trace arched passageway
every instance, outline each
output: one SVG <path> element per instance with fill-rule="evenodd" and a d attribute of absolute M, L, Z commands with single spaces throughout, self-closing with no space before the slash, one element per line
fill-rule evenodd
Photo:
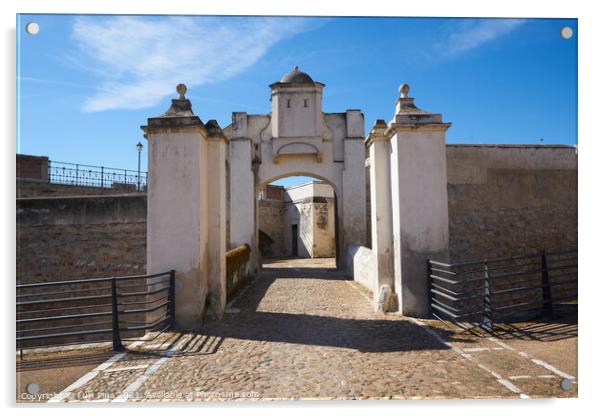
<path fill-rule="evenodd" d="M 256 189 L 257 241 L 260 258 L 263 264 L 281 259 L 298 259 L 294 263 L 296 267 L 323 265 L 327 268 L 336 267 L 340 252 L 339 247 L 341 237 L 338 225 L 339 216 L 336 189 L 328 179 L 314 175 L 308 176 L 306 172 L 304 175 L 286 175 L 260 184 Z M 324 259 L 324 261 L 308 261 L 312 259 Z"/>

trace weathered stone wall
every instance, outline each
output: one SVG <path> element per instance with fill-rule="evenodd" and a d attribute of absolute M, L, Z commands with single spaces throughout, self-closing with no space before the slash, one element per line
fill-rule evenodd
<path fill-rule="evenodd" d="M 260 193 L 261 198 L 258 204 L 259 216 L 259 247 L 263 258 L 293 256 L 293 226 L 297 226 L 297 256 L 302 257 L 334 257 L 336 253 L 336 235 L 335 228 L 336 218 L 334 198 L 334 193 L 330 185 L 319 182 L 312 182 L 285 189 L 280 186 L 267 185 Z"/>
<path fill-rule="evenodd" d="M 17 154 L 16 161 L 16 178 L 25 178 L 42 181 L 48 181 L 48 169 L 49 159 L 45 156 L 37 156 Z"/>
<path fill-rule="evenodd" d="M 276 257 L 284 256 L 284 235 L 283 231 L 284 223 L 283 217 L 284 213 L 284 206 L 282 200 L 260 200 L 258 206 L 259 213 L 258 220 L 260 234 L 259 238 L 260 250 L 264 258 Z"/>
<path fill-rule="evenodd" d="M 312 257 L 335 257 L 336 253 L 335 240 L 335 225 L 334 204 L 334 200 L 330 198 L 323 200 L 323 203 L 321 200 L 313 202 L 313 234 Z"/>
<path fill-rule="evenodd" d="M 146 194 L 129 194 L 122 195 L 45 197 L 17 199 L 17 283 L 32 283 L 36 282 L 116 275 L 146 274 Z"/>
<path fill-rule="evenodd" d="M 282 201 L 284 198 L 285 187 L 281 186 L 268 184 L 265 187 L 262 191 L 262 193 L 263 199 L 270 200 L 278 200 Z"/>
<path fill-rule="evenodd" d="M 122 194 L 125 192 L 135 192 L 135 186 L 126 187 L 104 188 L 88 186 L 60 185 L 62 184 L 49 183 L 46 179 L 45 181 L 28 179 L 23 179 L 17 178 L 16 191 L 17 198 L 44 197 L 48 196 L 81 195 L 107 195 Z"/>
<path fill-rule="evenodd" d="M 450 256 L 452 261 L 501 257 L 533 253 L 543 250 L 568 250 L 577 248 L 577 156 L 574 148 L 563 146 L 498 145 L 447 145 L 448 194 L 450 238 Z"/>

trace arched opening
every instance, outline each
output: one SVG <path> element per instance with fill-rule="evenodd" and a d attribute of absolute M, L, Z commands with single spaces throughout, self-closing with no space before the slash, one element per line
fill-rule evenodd
<path fill-rule="evenodd" d="M 262 266 L 280 264 L 285 261 L 293 267 L 301 267 L 334 269 L 338 266 L 340 236 L 338 223 L 339 213 L 335 186 L 329 180 L 313 175 L 293 173 L 268 180 L 257 187 L 257 242 Z"/>

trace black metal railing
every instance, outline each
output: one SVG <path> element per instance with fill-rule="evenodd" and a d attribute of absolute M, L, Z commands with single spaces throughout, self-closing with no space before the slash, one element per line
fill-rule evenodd
<path fill-rule="evenodd" d="M 26 284 L 17 285 L 17 307 L 16 332 L 17 350 L 36 347 L 112 341 L 114 350 L 122 349 L 122 340 L 132 340 L 150 330 L 163 331 L 172 327 L 175 314 L 175 271 L 149 275 L 99 278 Z"/>
<path fill-rule="evenodd" d="M 577 277 L 578 267 L 576 250 L 551 253 L 543 252 L 539 254 L 450 264 L 431 260 L 427 262 L 429 285 L 429 301 L 430 315 L 441 320 L 451 321 L 462 326 L 467 323 L 491 329 L 494 322 L 503 322 L 533 313 L 553 314 L 555 309 L 562 304 L 577 302 Z"/>
<path fill-rule="evenodd" d="M 48 178 L 50 183 L 55 184 L 89 187 L 94 187 L 114 189 L 125 191 L 146 191 L 148 172 L 140 172 L 124 169 L 68 163 L 62 162 L 48 161 Z"/>

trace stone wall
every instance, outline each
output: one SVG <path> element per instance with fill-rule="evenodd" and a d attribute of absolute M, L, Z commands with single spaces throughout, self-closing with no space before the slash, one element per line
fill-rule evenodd
<path fill-rule="evenodd" d="M 48 171 L 49 159 L 45 156 L 37 156 L 17 154 L 16 159 L 16 178 L 24 178 L 41 181 L 48 181 Z"/>
<path fill-rule="evenodd" d="M 80 195 L 107 195 L 122 194 L 125 192 L 136 192 L 135 186 L 117 186 L 114 188 L 104 188 L 89 186 L 82 186 L 66 185 L 51 183 L 47 181 L 17 178 L 16 191 L 17 198 L 25 198 L 38 197 L 71 195 L 75 196 Z"/>
<path fill-rule="evenodd" d="M 142 194 L 46 197 L 17 199 L 17 283 L 29 283 L 103 276 L 141 274 L 146 274 L 146 195 Z"/>
<path fill-rule="evenodd" d="M 284 256 L 284 235 L 283 231 L 284 223 L 283 217 L 284 213 L 284 206 L 282 200 L 260 200 L 258 206 L 259 213 L 258 214 L 259 240 L 260 249 L 262 256 L 266 258 Z"/>
<path fill-rule="evenodd" d="M 335 236 L 335 217 L 334 200 L 331 198 L 324 198 L 313 202 L 313 216 L 312 220 L 313 226 L 313 234 L 312 257 L 336 257 Z"/>
<path fill-rule="evenodd" d="M 577 156 L 574 148 L 565 146 L 495 145 L 447 145 L 448 196 L 450 237 L 450 256 L 452 261 L 490 258 L 533 253 L 543 250 L 568 250 L 577 248 Z"/>
<path fill-rule="evenodd" d="M 262 191 L 262 199 L 269 200 L 280 200 L 280 201 L 284 199 L 284 196 L 285 188 L 282 186 L 267 184 Z"/>

